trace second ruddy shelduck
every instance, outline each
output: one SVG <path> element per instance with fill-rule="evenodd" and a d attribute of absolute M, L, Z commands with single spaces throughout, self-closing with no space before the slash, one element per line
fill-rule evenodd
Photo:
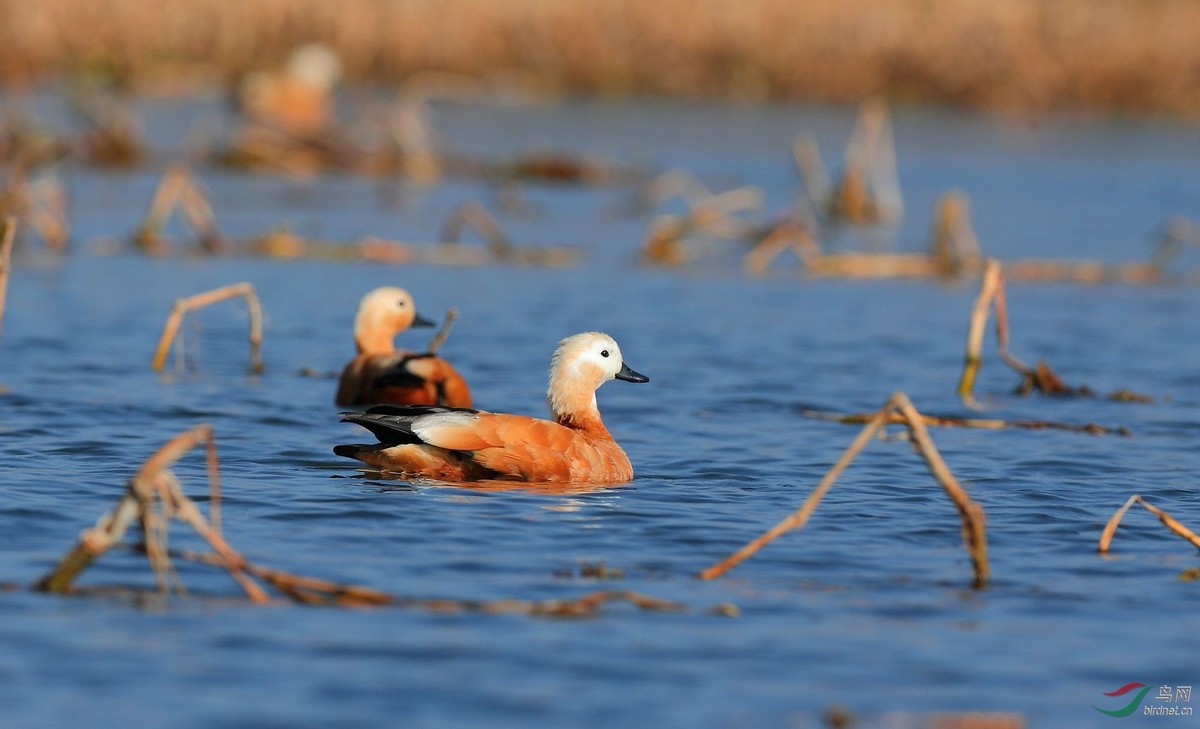
<path fill-rule="evenodd" d="M 378 444 L 335 446 L 334 453 L 359 460 L 380 471 L 444 481 L 469 481 L 492 480 L 571 484 L 625 483 L 634 477 L 630 460 L 602 423 L 595 396 L 597 388 L 613 378 L 641 384 L 649 379 L 627 367 L 617 344 L 607 333 L 587 332 L 562 339 L 551 361 L 547 397 L 553 420 L 459 408 L 378 406 L 361 413 L 343 413 L 343 421 L 358 423 L 375 434 Z"/>
<path fill-rule="evenodd" d="M 341 406 L 383 404 L 471 406 L 470 389 L 463 378 L 448 362 L 434 354 L 397 350 L 394 345 L 394 337 L 411 326 L 432 327 L 433 322 L 418 315 L 411 295 L 406 290 L 396 287 L 381 287 L 368 292 L 360 303 L 354 325 L 354 334 L 358 355 L 343 368 L 334 404 Z"/>

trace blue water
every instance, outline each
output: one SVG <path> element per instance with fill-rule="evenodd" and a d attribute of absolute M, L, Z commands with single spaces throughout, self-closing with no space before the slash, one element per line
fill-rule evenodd
<path fill-rule="evenodd" d="M 1200 289 L 1184 282 L 1158 286 L 1010 284 L 1012 351 L 1030 363 L 1044 357 L 1068 383 L 1151 394 L 1152 404 L 1013 396 L 1016 376 L 996 361 L 990 335 L 977 390 L 986 417 L 1039 419 L 1129 428 L 1129 437 L 1052 431 L 933 429 L 945 461 L 986 512 L 993 583 L 973 591 L 955 511 L 897 428 L 868 448 L 836 484 L 803 532 L 786 535 L 717 581 L 693 576 L 795 509 L 857 433 L 857 427 L 803 417 L 802 410 L 871 411 L 898 389 L 928 413 L 972 415 L 954 395 L 975 283 L 809 281 L 786 259 L 762 279 L 740 274 L 736 245 L 720 245 L 683 270 L 643 268 L 635 254 L 650 215 L 619 217 L 631 190 L 527 186 L 527 210 L 499 215 L 517 243 L 577 246 L 584 258 L 577 268 L 457 267 L 99 254 L 137 226 L 160 168 L 117 173 L 67 167 L 60 172 L 72 191 L 73 251 L 56 261 L 31 242 L 18 251 L 0 343 L 1 422 L 0 579 L 18 587 L 0 595 L 0 725 L 20 727 L 126 724 L 152 726 L 820 726 L 829 707 L 846 707 L 864 726 L 921 727 L 932 714 L 973 710 L 1021 712 L 1033 726 L 1088 727 L 1116 721 L 1094 711 L 1126 703 L 1102 694 L 1134 680 L 1155 687 L 1199 684 L 1197 584 L 1177 577 L 1197 564 L 1195 551 L 1140 509 L 1128 513 L 1108 558 L 1094 550 L 1104 521 L 1134 491 L 1198 529 Z M 352 354 L 350 323 L 359 296 L 381 283 L 408 287 L 428 317 L 457 306 L 462 314 L 442 352 L 468 377 L 481 408 L 543 415 L 547 360 L 558 338 L 586 329 L 608 330 L 649 385 L 608 384 L 598 393 L 602 413 L 638 471 L 633 484 L 587 492 L 481 491 L 379 479 L 332 455 L 331 446 L 370 437 L 337 419 L 330 378 Z M 1200 215 L 1196 128 L 1153 120 L 996 119 L 901 109 L 895 127 L 907 214 L 891 245 L 896 251 L 924 248 L 934 198 L 952 186 L 968 192 L 983 248 L 995 256 L 1145 260 L 1157 226 L 1171 214 Z M 615 603 L 588 619 L 430 612 L 412 607 L 359 610 L 248 605 L 218 570 L 180 563 L 187 596 L 50 597 L 18 588 L 35 582 L 120 495 L 127 477 L 170 436 L 203 421 L 214 426 L 221 463 L 225 535 L 254 562 L 415 598 L 548 600 L 623 588 L 682 603 L 683 612 L 646 612 Z M 442 107 L 434 115 L 446 145 L 495 158 L 535 149 L 572 149 L 656 169 L 687 167 L 715 188 L 761 185 L 772 213 L 798 192 L 788 147 L 797 131 L 814 132 L 831 161 L 850 132 L 853 109 L 576 104 L 555 108 Z M 246 237 L 285 223 L 301 234 L 345 242 L 366 235 L 432 241 L 446 212 L 465 199 L 495 200 L 487 184 L 455 178 L 427 188 L 334 175 L 301 182 L 197 168 L 226 233 Z M 244 279 L 257 287 L 267 318 L 263 375 L 248 376 L 244 306 L 230 301 L 190 316 L 183 328 L 185 364 L 155 375 L 148 365 L 165 316 L 175 298 Z M 142 109 L 160 163 L 171 158 L 186 130 L 221 111 L 216 102 L 147 100 Z M 77 584 L 153 587 L 142 558 L 120 550 L 98 561 Z M 175 467 L 193 497 L 207 493 L 199 451 Z M 1194 720 L 1132 717 L 1121 725 L 1191 725 Z M 580 576 L 584 566 L 601 563 L 621 573 L 608 580 Z M 171 546 L 200 547 L 176 526 Z M 420 348 L 427 334 L 410 331 L 399 343 Z M 1192 250 L 1178 264 L 1183 279 L 1198 261 Z M 713 613 L 731 603 L 738 617 Z"/>

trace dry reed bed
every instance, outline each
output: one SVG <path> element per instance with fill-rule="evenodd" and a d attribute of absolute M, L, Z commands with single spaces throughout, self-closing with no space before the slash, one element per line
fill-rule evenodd
<path fill-rule="evenodd" d="M 799 4 L 790 0 L 611 2 L 513 0 L 501 4 L 484 0 L 366 0 L 353 6 L 310 0 L 283 3 L 210 0 L 180 4 L 117 0 L 94 4 L 75 0 L 4 0 L 0 5 L 0 74 L 10 78 L 91 68 L 152 80 L 183 67 L 220 77 L 281 58 L 299 41 L 320 40 L 337 49 L 351 78 L 399 78 L 426 68 L 484 75 L 524 72 L 551 86 L 605 93 L 652 92 L 701 96 L 777 96 L 853 100 L 874 94 L 994 107 L 1039 107 L 1068 104 L 1194 112 L 1200 109 L 1200 7 L 1190 0 L 1012 0 L 1000 3 L 977 0 L 816 1 Z"/>

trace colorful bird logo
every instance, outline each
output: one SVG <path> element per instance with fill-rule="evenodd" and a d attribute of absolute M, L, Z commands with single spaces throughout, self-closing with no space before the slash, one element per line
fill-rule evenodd
<path fill-rule="evenodd" d="M 1127 705 L 1121 708 L 1112 710 L 1108 710 L 1093 706 L 1098 711 L 1104 714 L 1115 717 L 1125 717 L 1130 715 L 1138 709 L 1145 695 L 1149 692 L 1151 687 L 1139 682 L 1132 682 L 1110 692 L 1104 692 L 1104 695 L 1112 697 L 1124 695 L 1136 689 L 1140 689 Z"/>

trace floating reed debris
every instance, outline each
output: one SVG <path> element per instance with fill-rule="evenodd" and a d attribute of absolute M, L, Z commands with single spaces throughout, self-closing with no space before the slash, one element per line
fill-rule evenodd
<path fill-rule="evenodd" d="M 1167 220 L 1163 225 L 1158 246 L 1152 259 L 1155 266 L 1162 270 L 1176 257 L 1183 246 L 1188 245 L 1200 247 L 1200 224 L 1183 216 L 1176 215 Z"/>
<path fill-rule="evenodd" d="M 973 306 L 969 325 L 963 369 L 957 388 L 958 395 L 969 405 L 974 405 L 973 388 L 981 362 L 981 349 L 989 308 L 995 310 L 997 353 L 1001 360 L 1022 377 L 1015 394 L 1026 395 L 1034 391 L 1056 396 L 1094 396 L 1094 392 L 1088 386 L 1070 387 L 1042 360 L 1033 369 L 1009 352 L 1009 331 L 1004 284 L 1005 274 L 999 261 L 990 258 L 985 261 L 980 291 Z M 1149 402 L 1153 398 L 1121 388 L 1110 395 L 1108 399 L 1119 402 Z"/>
<path fill-rule="evenodd" d="M 995 430 L 1014 428 L 1037 430 L 1058 430 L 1095 435 L 1111 435 L 1128 436 L 1133 434 L 1124 426 L 1112 428 L 1093 423 L 1077 424 L 1053 421 L 1031 420 L 1009 420 L 989 418 L 971 418 L 952 416 L 920 414 L 925 425 L 933 427 L 956 427 Z M 798 412 L 805 417 L 848 424 L 867 424 L 877 415 L 869 413 L 841 413 L 808 409 L 803 409 Z M 897 411 L 887 414 L 887 424 L 903 425 L 907 423 L 906 417 Z"/>
<path fill-rule="evenodd" d="M 210 254 L 219 252 L 223 245 L 223 238 L 218 228 L 212 207 L 187 167 L 181 164 L 172 164 L 164 174 L 153 195 L 144 219 L 132 237 L 133 244 L 144 252 L 154 255 L 163 255 L 167 249 L 167 242 L 161 232 L 175 209 L 181 209 L 184 221 L 197 236 L 197 244 L 200 250 Z"/>
<path fill-rule="evenodd" d="M 29 169 L 36 169 L 62 160 L 71 154 L 70 144 L 43 123 L 33 117 L 24 109 L 6 105 L 1 113 L 0 124 L 0 161 Z"/>
<path fill-rule="evenodd" d="M 298 602 L 312 602 L 317 595 L 329 603 L 370 605 L 387 603 L 391 598 L 376 591 L 354 586 L 345 586 L 258 567 L 249 562 L 222 538 L 216 511 L 220 497 L 216 448 L 210 425 L 199 425 L 174 437 L 147 460 L 128 482 L 127 489 L 115 508 L 100 518 L 96 526 L 83 532 L 75 546 L 65 554 L 56 567 L 33 586 L 35 590 L 59 594 L 72 593 L 72 583 L 93 561 L 120 543 L 126 531 L 136 523 L 140 529 L 142 540 L 140 549 L 148 559 L 160 591 L 167 591 L 173 581 L 180 593 L 186 590 L 175 572 L 166 546 L 171 520 L 178 520 L 189 526 L 212 547 L 213 553 L 199 556 L 197 560 L 219 565 L 237 582 L 251 602 L 266 603 L 271 599 L 266 590 L 252 578 L 257 577 Z M 209 519 L 187 495 L 168 467 L 193 448 L 205 444 L 211 495 Z"/>
<path fill-rule="evenodd" d="M 687 215 L 660 215 L 652 221 L 641 245 L 641 257 L 643 261 L 657 265 L 678 266 L 694 257 L 685 248 L 699 236 L 738 239 L 748 237 L 755 230 L 754 226 L 734 216 L 739 213 L 762 208 L 764 195 L 761 189 L 751 186 L 745 186 L 704 197 L 693 203 Z"/>
<path fill-rule="evenodd" d="M 820 259 L 822 255 L 811 225 L 803 218 L 797 215 L 790 215 L 767 231 L 743 257 L 743 269 L 747 274 L 758 275 L 764 273 L 774 260 L 790 249 L 803 262 Z"/>
<path fill-rule="evenodd" d="M 482 237 L 488 249 L 495 258 L 502 259 L 512 254 L 513 245 L 495 217 L 478 201 L 468 201 L 455 207 L 443 222 L 439 239 L 446 245 L 458 244 L 465 229 L 470 228 Z"/>
<path fill-rule="evenodd" d="M 564 185 L 608 186 L 630 184 L 644 178 L 644 173 L 640 170 L 603 159 L 565 152 L 543 151 L 526 153 L 510 161 L 469 165 L 480 169 L 485 177 L 506 181 L 537 182 Z"/>
<path fill-rule="evenodd" d="M 431 257 L 445 262 L 477 263 L 500 262 L 552 266 L 572 265 L 577 257 L 577 251 L 561 246 L 538 247 L 514 245 L 497 220 L 482 204 L 476 201 L 469 201 L 454 208 L 444 221 L 437 250 Z M 469 228 L 479 234 L 483 239 L 487 256 L 483 257 L 460 244 L 463 233 Z M 411 251 L 404 251 L 404 255 L 410 255 Z"/>
<path fill-rule="evenodd" d="M 22 163 L 13 165 L 0 194 L 0 211 L 14 215 L 54 253 L 64 253 L 69 236 L 70 227 L 67 217 L 67 190 L 53 170 L 46 170 L 31 178 L 27 167 Z"/>
<path fill-rule="evenodd" d="M 627 590 L 596 591 L 573 599 L 534 601 L 511 600 L 467 601 L 403 598 L 365 587 L 299 575 L 254 564 L 232 547 L 222 536 L 219 519 L 220 489 L 216 445 L 211 427 L 204 423 L 177 435 L 161 447 L 134 473 L 117 505 L 81 534 L 76 544 L 60 559 L 56 566 L 33 585 L 34 590 L 56 594 L 86 594 L 89 589 L 73 587 L 76 578 L 97 559 L 119 545 L 130 527 L 138 526 L 142 540 L 134 550 L 146 556 L 161 592 L 175 588 L 180 594 L 187 592 L 173 565 L 172 559 L 218 566 L 226 570 L 252 603 L 264 604 L 273 600 L 260 581 L 294 602 L 307 605 L 415 607 L 435 611 L 469 611 L 563 617 L 588 617 L 596 614 L 604 603 L 625 602 L 644 610 L 675 611 L 685 609 L 682 605 Z M 191 449 L 204 445 L 210 489 L 209 517 L 205 517 L 198 505 L 185 494 L 179 481 L 168 468 Z M 209 552 L 167 549 L 169 527 L 175 519 L 189 526 L 213 549 Z"/>
<path fill-rule="evenodd" d="M 115 94 L 93 86 L 84 86 L 76 89 L 69 96 L 72 107 L 88 126 L 78 141 L 75 155 L 86 163 L 103 167 L 129 168 L 141 163 L 146 155 L 141 124 L 133 113 Z"/>
<path fill-rule="evenodd" d="M 887 104 L 875 98 L 861 104 L 854 129 L 845 149 L 842 173 L 836 184 L 831 184 L 816 141 L 808 134 L 797 135 L 792 147 L 793 160 L 801 176 L 805 193 L 813 208 L 834 223 L 868 226 L 896 224 L 903 214 L 903 202 L 897 175 L 895 148 Z"/>
<path fill-rule="evenodd" d="M 771 541 L 786 532 L 803 528 L 821 500 L 836 480 L 856 456 L 889 420 L 892 413 L 899 413 L 907 426 L 914 445 L 925 461 L 934 477 L 943 488 L 959 512 L 963 541 L 972 563 L 974 577 L 972 585 L 978 589 L 985 587 L 989 577 L 984 514 L 982 507 L 971 499 L 946 466 L 928 434 L 924 419 L 903 392 L 895 392 L 885 403 L 821 480 L 799 509 L 724 559 L 705 569 L 698 577 L 705 580 L 714 579 L 754 554 Z"/>
<path fill-rule="evenodd" d="M 1118 509 L 1108 521 L 1101 535 L 1098 546 L 1098 551 L 1102 554 L 1108 553 L 1115 532 L 1120 522 L 1126 513 L 1135 503 L 1139 504 L 1156 516 L 1164 526 L 1173 533 L 1189 542 L 1195 547 L 1200 548 L 1200 537 L 1164 511 L 1148 503 L 1139 494 L 1133 494 L 1126 501 L 1123 506 Z"/>
<path fill-rule="evenodd" d="M 943 266 L 946 276 L 976 275 L 980 269 L 982 258 L 981 248 L 971 223 L 969 201 L 965 193 L 957 190 L 951 190 L 941 194 L 935 204 L 931 256 Z"/>
<path fill-rule="evenodd" d="M 250 342 L 251 372 L 260 374 L 263 370 L 260 350 L 262 341 L 262 316 L 260 303 L 253 286 L 247 282 L 241 282 L 180 299 L 175 302 L 165 324 L 152 361 L 152 369 L 157 372 L 163 369 L 170 345 L 175 338 L 184 315 L 189 312 L 222 301 L 240 296 L 245 298 L 250 322 Z"/>
<path fill-rule="evenodd" d="M 713 195 L 712 191 L 693 173 L 685 169 L 670 169 L 639 185 L 635 192 L 630 211 L 635 214 L 647 212 L 655 209 L 674 198 L 681 198 L 693 210 L 699 202 Z"/>

